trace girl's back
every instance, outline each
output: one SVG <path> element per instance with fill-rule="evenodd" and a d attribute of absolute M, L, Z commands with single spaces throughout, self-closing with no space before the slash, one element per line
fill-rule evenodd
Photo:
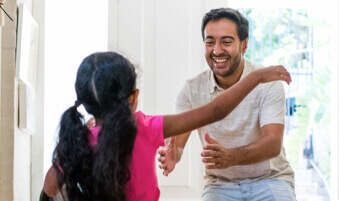
<path fill-rule="evenodd" d="M 163 129 L 163 116 L 147 116 L 140 111 L 135 113 L 135 119 L 137 126 L 137 133 L 133 148 L 131 164 L 130 165 L 130 179 L 127 184 L 125 188 L 126 196 L 128 201 L 153 201 L 158 200 L 160 195 L 160 191 L 158 187 L 158 183 L 156 173 L 156 166 L 155 164 L 156 152 L 159 146 L 164 146 Z M 94 127 L 90 129 L 91 133 L 88 137 L 90 144 L 94 149 L 97 145 L 97 137 L 101 127 Z"/>

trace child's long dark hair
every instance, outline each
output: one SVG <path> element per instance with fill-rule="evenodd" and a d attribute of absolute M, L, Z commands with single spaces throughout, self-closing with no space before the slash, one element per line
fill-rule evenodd
<path fill-rule="evenodd" d="M 53 167 L 57 170 L 59 189 L 65 184 L 66 188 L 67 196 L 70 201 L 116 201 L 122 201 L 126 199 L 125 190 L 126 184 L 130 177 L 129 166 L 136 134 L 136 126 L 128 99 L 128 97 L 135 92 L 136 77 L 135 68 L 127 59 L 116 53 L 110 52 L 104 53 L 95 53 L 85 58 L 79 68 L 75 85 L 77 96 L 77 100 L 74 106 L 71 107 L 63 114 L 61 119 L 58 143 L 53 154 Z M 89 131 L 84 124 L 84 119 L 77 109 L 80 104 L 84 106 L 88 113 L 92 114 L 96 117 L 94 118 L 104 120 L 98 136 L 98 145 L 94 148 L 90 147 L 88 139 Z"/>

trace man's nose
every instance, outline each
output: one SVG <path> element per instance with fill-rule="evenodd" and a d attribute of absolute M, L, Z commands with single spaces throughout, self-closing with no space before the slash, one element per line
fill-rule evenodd
<path fill-rule="evenodd" d="M 213 51 L 213 54 L 218 55 L 222 54 L 224 52 L 220 44 L 216 43 L 218 44 L 215 44 Z"/>

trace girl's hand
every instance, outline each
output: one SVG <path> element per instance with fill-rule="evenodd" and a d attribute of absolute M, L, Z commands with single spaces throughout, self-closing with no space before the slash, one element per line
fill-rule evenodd
<path fill-rule="evenodd" d="M 86 123 L 87 128 L 90 129 L 96 126 L 96 122 L 94 117 L 91 117 Z"/>
<path fill-rule="evenodd" d="M 283 66 L 279 65 L 275 66 L 272 66 L 259 69 L 253 72 L 255 73 L 259 76 L 260 82 L 261 83 L 265 83 L 273 81 L 279 81 L 277 80 L 285 81 L 288 85 L 292 81 L 289 73 Z"/>

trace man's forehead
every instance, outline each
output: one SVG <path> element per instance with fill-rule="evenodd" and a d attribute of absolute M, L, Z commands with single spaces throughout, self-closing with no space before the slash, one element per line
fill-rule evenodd
<path fill-rule="evenodd" d="M 237 29 L 236 24 L 232 21 L 228 19 L 223 19 L 225 18 L 213 21 L 209 21 L 206 25 L 204 31 L 205 39 L 209 38 L 207 37 L 212 37 L 214 38 L 219 37 L 217 38 L 227 37 L 231 37 L 235 38 L 238 37 Z"/>
<path fill-rule="evenodd" d="M 208 39 L 230 39 L 234 40 L 238 38 L 239 38 L 237 32 L 230 32 L 226 31 L 220 32 L 206 31 L 205 29 L 205 40 Z"/>

